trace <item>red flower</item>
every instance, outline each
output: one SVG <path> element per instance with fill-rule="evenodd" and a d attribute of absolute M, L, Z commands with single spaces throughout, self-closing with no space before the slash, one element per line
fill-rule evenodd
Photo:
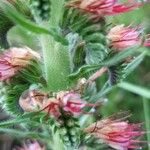
<path fill-rule="evenodd" d="M 91 13 L 95 15 L 102 16 L 100 17 L 107 15 L 113 15 L 117 14 L 131 11 L 137 8 L 142 5 L 140 2 L 135 2 L 131 0 L 126 4 L 118 4 L 118 1 L 116 0 L 76 0 L 74 1 L 73 1 L 69 3 L 68 2 L 68 6 L 75 8 L 77 8 L 87 12 Z"/>
<path fill-rule="evenodd" d="M 86 105 L 86 102 L 85 101 L 81 99 L 81 95 L 77 93 L 73 92 L 68 92 L 70 91 L 66 92 L 62 92 L 64 91 L 60 92 L 59 92 L 57 96 L 57 98 L 60 102 L 64 110 L 70 112 L 75 115 L 77 115 L 81 114 L 82 110 L 82 107 L 83 109 Z"/>
<path fill-rule="evenodd" d="M 142 147 L 135 145 L 141 143 L 142 141 L 135 140 L 135 138 L 139 137 L 145 133 L 141 131 L 140 130 L 140 124 L 129 124 L 128 122 L 124 121 L 121 120 L 123 119 L 114 120 L 110 118 L 105 118 L 107 119 L 104 119 L 95 123 L 94 123 L 85 129 L 84 130 L 85 132 L 90 134 L 94 136 L 99 139 L 100 139 L 105 143 L 109 145 L 111 147 L 117 150 L 127 150 L 130 148 L 135 149 L 139 149 Z"/>
<path fill-rule="evenodd" d="M 38 58 L 39 59 L 40 57 L 38 53 L 26 47 L 27 48 L 12 48 L 8 50 L 7 50 L 2 54 L 0 54 L 0 81 L 3 81 L 9 79 L 13 76 L 21 69 L 29 64 L 30 60 L 36 58 L 36 59 Z"/>
<path fill-rule="evenodd" d="M 59 107 L 60 104 L 58 100 L 54 98 L 48 98 L 48 95 L 45 93 L 37 89 L 33 89 L 35 90 L 27 90 L 24 92 L 22 94 L 19 100 L 19 104 L 22 109 L 27 112 L 34 112 L 38 111 L 38 110 L 47 112 L 47 114 L 52 116 L 56 118 L 57 118 L 61 115 L 60 112 L 59 108 L 60 106 Z"/>
<path fill-rule="evenodd" d="M 47 118 L 48 116 L 49 115 L 55 118 L 59 118 L 61 116 L 60 109 L 61 105 L 60 107 L 60 103 L 57 99 L 53 98 L 49 98 L 47 101 L 46 103 L 45 101 L 45 103 L 42 108 L 43 108 L 42 111 L 45 110 L 43 111 L 47 112 Z"/>
<path fill-rule="evenodd" d="M 133 28 L 132 28 L 128 26 L 129 27 L 124 27 L 124 25 L 118 25 L 114 27 L 109 31 L 107 38 L 110 40 L 111 44 L 110 45 L 115 49 L 120 51 L 124 49 L 138 45 L 140 45 L 142 40 L 141 39 L 141 32 L 139 27 Z"/>

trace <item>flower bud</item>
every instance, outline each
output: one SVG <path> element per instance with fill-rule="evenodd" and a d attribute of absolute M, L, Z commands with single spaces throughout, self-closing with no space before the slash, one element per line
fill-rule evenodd
<path fill-rule="evenodd" d="M 19 104 L 24 111 L 29 112 L 37 111 L 37 109 L 42 109 L 46 102 L 48 98 L 46 93 L 44 93 L 38 90 L 26 90 L 21 96 L 19 100 Z"/>
<path fill-rule="evenodd" d="M 126 121 L 121 121 L 123 120 L 122 118 L 118 119 L 107 118 L 105 119 L 104 119 L 95 123 L 94 123 L 85 129 L 84 128 L 84 132 L 89 133 L 87 134 L 92 135 L 97 138 L 101 140 L 105 143 L 109 145 L 111 147 L 117 150 L 126 150 L 131 148 L 135 149 L 139 149 L 142 147 L 134 144 L 140 144 L 141 142 L 137 140 L 134 139 L 137 138 L 142 135 L 144 134 L 142 133 L 144 132 L 140 131 L 140 124 L 130 124 Z"/>
<path fill-rule="evenodd" d="M 116 1 L 118 0 L 75 0 L 77 1 L 72 1 L 68 3 L 68 6 L 75 8 L 80 9 L 83 11 L 91 13 L 91 14 L 96 15 L 100 17 L 103 17 L 107 15 L 114 15 L 127 12 L 131 11 L 143 5 L 141 4 L 143 3 L 137 2 L 132 2 L 134 1 L 129 2 L 126 4 L 120 4 Z"/>
<path fill-rule="evenodd" d="M 12 149 L 15 150 L 46 150 L 45 146 L 42 146 L 39 144 L 40 143 L 35 140 L 30 141 L 32 140 L 27 140 L 29 141 L 25 141 L 22 147 L 18 147 L 17 145 L 17 148 Z"/>
<path fill-rule="evenodd" d="M 110 46 L 112 46 L 115 50 L 120 51 L 124 50 L 125 49 L 139 45 L 140 45 L 142 40 L 140 34 L 141 36 L 141 31 L 139 30 L 142 30 L 138 27 L 134 28 L 128 27 L 123 26 L 125 25 L 118 25 L 114 27 L 109 31 L 107 38 L 110 40 Z"/>
<path fill-rule="evenodd" d="M 63 92 L 59 92 L 57 95 L 57 99 L 61 101 L 59 102 L 62 103 L 62 106 L 64 110 L 71 113 L 75 115 L 79 115 L 82 111 L 82 108 L 85 107 L 86 103 L 85 101 L 81 99 L 81 95 L 77 93 L 69 91 L 61 91 Z"/>
<path fill-rule="evenodd" d="M 20 70 L 25 67 L 30 63 L 30 60 L 35 59 L 40 59 L 40 55 L 36 52 L 26 47 L 24 48 L 10 48 L 10 49 L 5 51 L 1 54 L 0 55 L 0 81 L 4 81 L 11 78 L 12 77 Z"/>

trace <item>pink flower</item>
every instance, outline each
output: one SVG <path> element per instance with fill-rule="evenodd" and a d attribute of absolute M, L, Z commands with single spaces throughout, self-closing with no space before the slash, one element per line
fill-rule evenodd
<path fill-rule="evenodd" d="M 36 109 L 41 109 L 47 104 L 47 100 L 48 98 L 47 94 L 41 91 L 37 90 L 27 90 L 23 92 L 19 100 L 19 104 L 22 109 L 27 112 L 33 112 L 38 110 Z"/>
<path fill-rule="evenodd" d="M 124 121 L 121 120 L 123 119 L 113 120 L 111 118 L 107 118 L 105 119 L 104 119 L 95 123 L 94 123 L 85 129 L 84 130 L 85 132 L 94 136 L 99 139 L 100 139 L 105 143 L 109 145 L 111 147 L 117 150 L 127 150 L 130 148 L 135 149 L 139 149 L 142 147 L 135 145 L 141 143 L 142 141 L 135 140 L 135 138 L 139 137 L 145 133 L 141 131 L 140 130 L 140 124 L 129 124 L 128 122 Z"/>
<path fill-rule="evenodd" d="M 73 1 L 69 3 L 68 2 L 68 6 L 75 8 L 77 8 L 83 10 L 83 11 L 91 13 L 95 15 L 103 17 L 103 16 L 108 15 L 112 15 L 128 12 L 133 10 L 141 6 L 142 4 L 140 2 L 136 2 L 132 0 L 128 1 L 127 4 L 118 4 L 118 1 L 116 0 L 76 0 L 74 1 Z"/>
<path fill-rule="evenodd" d="M 86 102 L 85 101 L 81 99 L 81 95 L 77 93 L 68 91 L 65 92 L 63 91 L 61 93 L 60 91 L 57 95 L 57 98 L 60 102 L 64 110 L 69 112 L 75 115 L 77 115 L 81 114 L 82 110 L 86 105 Z"/>
<path fill-rule="evenodd" d="M 110 40 L 110 45 L 115 49 L 119 51 L 123 50 L 124 49 L 139 45 L 140 45 L 142 40 L 141 39 L 141 32 L 139 27 L 134 28 L 128 27 L 130 26 L 126 27 L 123 25 L 118 25 L 114 27 L 109 31 L 107 38 Z"/>
<path fill-rule="evenodd" d="M 5 51 L 4 53 L 0 54 L 0 81 L 3 81 L 11 78 L 12 77 L 20 70 L 24 67 L 26 67 L 29 63 L 31 59 L 39 59 L 40 57 L 40 55 L 36 52 L 26 47 L 24 48 L 10 48 L 10 49 Z"/>
<path fill-rule="evenodd" d="M 60 102 L 55 98 L 48 98 L 48 94 L 41 91 L 37 89 L 33 90 L 27 90 L 23 92 L 19 100 L 19 104 L 22 109 L 26 112 L 35 112 L 39 110 L 39 111 L 43 111 L 47 113 L 49 115 L 53 117 L 57 118 L 61 115 L 60 110 Z"/>
<path fill-rule="evenodd" d="M 51 117 L 58 118 L 61 116 L 60 108 L 60 106 L 61 108 L 60 103 L 57 99 L 53 98 L 49 98 L 44 104 L 42 107 L 43 109 L 41 110 L 47 112 L 47 118 L 50 114 Z"/>
<path fill-rule="evenodd" d="M 35 141 L 31 141 L 25 142 L 24 143 L 22 147 L 17 147 L 12 150 L 46 150 L 44 146 L 41 146 L 38 142 L 34 140 Z"/>

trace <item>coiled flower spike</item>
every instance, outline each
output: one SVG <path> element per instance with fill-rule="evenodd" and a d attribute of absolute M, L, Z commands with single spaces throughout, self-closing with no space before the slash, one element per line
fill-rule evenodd
<path fill-rule="evenodd" d="M 108 15 L 114 15 L 127 12 L 131 11 L 141 6 L 142 4 L 143 3 L 133 1 L 133 0 L 128 1 L 127 4 L 119 4 L 117 0 L 75 0 L 70 2 L 69 1 L 68 6 L 71 7 L 83 10 L 83 11 L 88 12 L 94 15 L 101 17 Z"/>
<path fill-rule="evenodd" d="M 140 141 L 135 139 L 142 136 L 145 132 L 140 130 L 141 124 L 130 124 L 126 121 L 124 121 L 124 118 L 116 119 L 114 119 L 110 117 L 111 118 L 102 119 L 102 120 L 95 123 L 84 129 L 84 133 L 85 132 L 97 138 L 102 140 L 103 142 L 107 144 L 111 147 L 117 150 L 128 150 L 129 148 L 134 149 L 140 149 L 143 147 L 136 144 L 145 143 L 145 141 Z"/>

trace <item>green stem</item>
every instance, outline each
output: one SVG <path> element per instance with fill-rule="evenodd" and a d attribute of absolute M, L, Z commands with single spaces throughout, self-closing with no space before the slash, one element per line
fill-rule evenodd
<path fill-rule="evenodd" d="M 59 43 L 56 42 L 52 37 L 44 35 L 41 35 L 41 40 L 40 40 L 42 47 L 44 62 L 44 70 L 46 77 L 46 78 L 48 85 L 48 89 L 52 91 L 57 91 L 66 89 L 69 85 L 68 78 L 70 68 L 69 57 L 67 52 L 66 47 L 65 47 Z"/>
<path fill-rule="evenodd" d="M 62 20 L 63 15 L 64 5 L 65 1 L 63 0 L 52 0 L 51 3 L 51 7 L 52 5 L 51 10 L 51 17 L 50 21 L 51 27 L 55 27 L 55 28 L 59 27 L 59 24 Z"/>
<path fill-rule="evenodd" d="M 146 126 L 146 130 L 149 131 L 150 131 L 150 115 L 149 117 L 150 109 L 149 100 L 144 98 L 143 99 L 143 106 L 145 118 Z M 150 141 L 150 135 L 147 131 L 147 136 L 148 144 Z M 148 146 L 148 150 L 150 150 L 150 145 L 149 143 Z"/>
<path fill-rule="evenodd" d="M 53 37 L 49 35 L 41 35 L 40 41 L 42 46 L 43 57 L 44 61 L 44 71 L 45 73 L 48 86 L 48 90 L 55 91 L 64 90 L 68 88 L 69 86 L 68 77 L 70 69 L 69 56 L 69 55 L 67 51 L 67 47 L 66 47 L 55 41 Z M 47 24 L 43 22 L 44 26 L 48 28 L 54 28 L 57 30 L 59 30 L 59 25 L 62 20 L 63 11 L 64 7 L 64 0 L 52 0 L 51 3 L 51 17 L 49 23 L 47 23 Z"/>

